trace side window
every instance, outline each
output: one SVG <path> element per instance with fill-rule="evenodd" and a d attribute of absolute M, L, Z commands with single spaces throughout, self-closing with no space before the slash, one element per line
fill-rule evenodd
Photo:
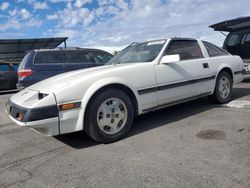
<path fill-rule="evenodd" d="M 242 43 L 250 43 L 250 34 L 246 34 L 245 39 L 244 37 L 244 42 Z"/>
<path fill-rule="evenodd" d="M 227 55 L 228 55 L 228 53 L 222 49 L 208 42 L 203 41 L 203 45 L 204 44 L 207 51 L 210 57 L 220 56 Z"/>
<path fill-rule="evenodd" d="M 203 56 L 201 50 L 197 41 L 181 40 L 172 40 L 165 54 L 165 55 L 169 55 L 178 54 L 180 55 L 180 59 L 183 60 L 195 59 L 199 58 L 203 58 Z"/>
<path fill-rule="evenodd" d="M 91 60 L 89 53 L 90 52 L 84 51 L 79 50 L 81 51 L 68 51 L 67 54 L 66 62 L 65 63 L 73 64 L 74 63 L 92 63 Z"/>
<path fill-rule="evenodd" d="M 0 64 L 0 71 L 9 71 L 10 69 L 8 64 Z"/>
<path fill-rule="evenodd" d="M 239 44 L 241 39 L 240 35 L 238 34 L 234 34 L 230 36 L 227 43 L 227 46 L 234 46 Z"/>
<path fill-rule="evenodd" d="M 107 53 L 96 52 L 92 53 L 94 54 L 94 60 L 96 64 L 104 64 L 108 62 L 113 56 Z"/>
<path fill-rule="evenodd" d="M 61 51 L 47 51 L 43 52 L 38 52 L 35 59 L 35 63 L 38 64 L 55 64 L 64 63 L 65 61 L 65 52 Z"/>

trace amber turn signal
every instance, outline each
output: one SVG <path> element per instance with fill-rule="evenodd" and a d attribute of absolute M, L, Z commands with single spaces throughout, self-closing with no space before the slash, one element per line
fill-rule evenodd
<path fill-rule="evenodd" d="M 59 105 L 59 110 L 67 110 L 77 108 L 79 108 L 81 104 L 81 102 L 76 102 L 74 103 L 68 103 Z"/>

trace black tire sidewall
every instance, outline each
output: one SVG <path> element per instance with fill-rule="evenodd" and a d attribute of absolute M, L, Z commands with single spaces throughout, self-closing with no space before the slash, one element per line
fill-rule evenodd
<path fill-rule="evenodd" d="M 90 136 L 95 140 L 99 142 L 106 143 L 114 142 L 115 141 L 122 138 L 123 137 L 128 133 L 133 123 L 134 113 L 133 105 L 130 99 L 123 91 L 116 89 L 106 89 L 96 95 L 89 105 L 89 107 L 87 115 L 87 122 Z M 107 134 L 102 131 L 99 127 L 97 121 L 97 115 L 99 108 L 103 102 L 111 98 L 117 98 L 121 100 L 126 106 L 128 114 L 127 119 L 127 121 L 123 128 L 117 133 L 115 134 Z"/>

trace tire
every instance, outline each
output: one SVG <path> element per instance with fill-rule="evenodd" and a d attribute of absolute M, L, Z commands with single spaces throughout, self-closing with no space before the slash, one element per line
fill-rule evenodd
<path fill-rule="evenodd" d="M 126 136 L 130 129 L 133 123 L 134 115 L 134 110 L 133 105 L 130 99 L 123 91 L 116 89 L 106 89 L 97 94 L 90 102 L 88 106 L 85 118 L 85 132 L 92 138 L 96 141 L 102 143 L 110 143 L 118 140 Z"/>
<path fill-rule="evenodd" d="M 232 78 L 228 72 L 224 71 L 222 71 L 217 77 L 215 88 L 214 92 L 210 97 L 213 101 L 217 103 L 222 104 L 229 102 L 231 100 L 232 92 L 232 87 L 233 83 Z"/>

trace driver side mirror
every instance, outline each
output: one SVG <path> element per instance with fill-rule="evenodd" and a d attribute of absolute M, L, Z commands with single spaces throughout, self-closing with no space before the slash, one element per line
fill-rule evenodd
<path fill-rule="evenodd" d="M 172 55 L 167 55 L 163 56 L 161 60 L 161 64 L 165 64 L 172 63 L 180 61 L 180 55 L 179 54 L 176 54 Z"/>

